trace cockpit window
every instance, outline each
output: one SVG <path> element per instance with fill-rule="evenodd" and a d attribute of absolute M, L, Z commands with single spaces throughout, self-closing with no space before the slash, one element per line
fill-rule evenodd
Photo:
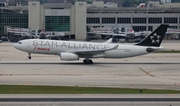
<path fill-rule="evenodd" d="M 22 42 L 18 42 L 18 44 L 22 44 Z"/>

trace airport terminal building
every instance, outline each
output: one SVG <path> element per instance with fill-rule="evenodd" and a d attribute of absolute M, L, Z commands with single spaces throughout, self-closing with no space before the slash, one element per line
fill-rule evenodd
<path fill-rule="evenodd" d="M 172 3 L 168 5 L 166 4 L 159 6 L 157 6 L 161 4 L 156 4 L 147 8 L 125 8 L 114 6 L 116 7 L 105 7 L 102 2 L 97 2 L 90 5 L 85 2 L 75 2 L 74 4 L 68 3 L 46 3 L 42 4 L 38 1 L 30 1 L 27 6 L 10 6 L 0 7 L 0 35 L 6 34 L 5 28 L 8 27 L 31 28 L 29 29 L 43 29 L 46 31 L 56 31 L 65 32 L 65 34 L 70 36 L 70 38 L 75 39 L 82 40 L 86 39 L 87 31 L 89 31 L 89 28 L 104 27 L 132 27 L 136 31 L 151 31 L 161 24 L 169 24 L 171 28 L 180 29 L 180 6 L 178 3 L 174 4 Z"/>

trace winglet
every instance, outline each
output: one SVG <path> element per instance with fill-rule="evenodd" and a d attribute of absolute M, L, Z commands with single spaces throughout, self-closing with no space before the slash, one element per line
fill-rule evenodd
<path fill-rule="evenodd" d="M 102 43 L 111 43 L 113 38 L 111 38 L 106 41 Z"/>

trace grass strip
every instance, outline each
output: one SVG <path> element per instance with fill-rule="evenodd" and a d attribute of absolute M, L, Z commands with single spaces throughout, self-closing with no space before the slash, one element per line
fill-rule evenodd
<path fill-rule="evenodd" d="M 173 50 L 165 50 L 154 52 L 155 53 L 180 53 L 180 50 L 176 50 L 172 49 Z"/>
<path fill-rule="evenodd" d="M 134 89 L 118 88 L 94 87 L 79 87 L 73 86 L 75 87 L 69 86 L 40 86 L 22 85 L 0 85 L 0 94 L 180 94 L 180 91 L 172 90 L 165 90 L 147 89 Z"/>

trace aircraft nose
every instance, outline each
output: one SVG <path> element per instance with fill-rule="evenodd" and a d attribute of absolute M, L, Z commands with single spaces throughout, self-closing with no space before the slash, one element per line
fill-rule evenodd
<path fill-rule="evenodd" d="M 15 43 L 14 42 L 13 47 L 17 49 L 17 43 Z"/>

